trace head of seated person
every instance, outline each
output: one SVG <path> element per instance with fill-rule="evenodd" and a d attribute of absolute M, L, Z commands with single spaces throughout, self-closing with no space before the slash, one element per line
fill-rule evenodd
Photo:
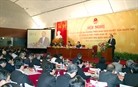
<path fill-rule="evenodd" d="M 81 44 L 80 41 L 77 41 L 76 48 L 81 48 Z"/>
<path fill-rule="evenodd" d="M 71 42 L 69 40 L 67 45 L 69 46 L 72 46 Z"/>
<path fill-rule="evenodd" d="M 6 59 L 0 59 L 0 69 L 4 69 L 6 67 L 7 61 Z"/>
<path fill-rule="evenodd" d="M 76 76 L 70 80 L 69 85 L 70 83 L 69 87 L 85 87 L 85 80 L 80 76 L 78 75 Z"/>
<path fill-rule="evenodd" d="M 15 69 L 19 69 L 23 70 L 25 68 L 24 65 L 23 60 L 19 58 L 15 59 L 14 60 Z"/>
<path fill-rule="evenodd" d="M 115 65 L 111 64 L 108 64 L 107 67 L 107 71 L 110 72 L 114 73 L 115 69 Z"/>
<path fill-rule="evenodd" d="M 69 74 L 72 79 L 77 73 L 78 69 L 77 65 L 73 64 L 69 64 L 71 65 L 68 65 L 67 70 L 67 74 Z"/>
<path fill-rule="evenodd" d="M 49 64 L 45 65 L 45 71 L 43 72 L 50 73 L 52 75 L 54 75 L 56 70 L 56 65 L 52 63 L 47 63 Z"/>
<path fill-rule="evenodd" d="M 78 53 L 77 56 L 78 59 L 82 59 L 82 54 L 80 53 Z"/>

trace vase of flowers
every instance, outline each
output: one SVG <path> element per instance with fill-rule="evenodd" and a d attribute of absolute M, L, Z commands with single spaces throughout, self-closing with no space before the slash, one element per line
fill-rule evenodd
<path fill-rule="evenodd" d="M 99 46 L 101 51 L 105 51 L 109 46 L 109 43 L 105 42 L 101 42 L 103 43 L 99 43 L 98 46 Z"/>

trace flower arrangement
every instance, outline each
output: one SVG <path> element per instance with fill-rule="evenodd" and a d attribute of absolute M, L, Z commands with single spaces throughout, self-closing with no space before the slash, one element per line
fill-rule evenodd
<path fill-rule="evenodd" d="M 99 46 L 101 51 L 105 51 L 109 46 L 109 43 L 105 42 L 101 42 L 103 43 L 99 43 L 98 46 Z"/>
<path fill-rule="evenodd" d="M 52 41 L 53 46 L 60 46 L 61 44 L 62 42 L 63 44 L 63 39 L 61 38 L 54 38 Z"/>

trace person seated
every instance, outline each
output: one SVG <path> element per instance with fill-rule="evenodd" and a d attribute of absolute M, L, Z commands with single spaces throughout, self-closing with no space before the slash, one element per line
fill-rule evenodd
<path fill-rule="evenodd" d="M 72 79 L 71 79 L 69 84 L 71 85 L 68 87 L 85 87 L 85 81 L 81 76 L 77 75 Z"/>
<path fill-rule="evenodd" d="M 73 46 L 70 41 L 68 41 L 67 46 Z"/>
<path fill-rule="evenodd" d="M 19 85 L 10 81 L 10 73 L 8 71 L 4 70 L 0 70 L 0 87 L 21 87 Z M 10 84 L 10 85 L 9 86 L 9 84 Z"/>
<path fill-rule="evenodd" d="M 41 66 L 41 61 L 42 57 L 39 53 L 37 56 L 36 54 L 36 57 L 32 59 L 32 64 L 34 65 Z"/>
<path fill-rule="evenodd" d="M 56 86 L 54 87 L 69 87 L 69 83 L 72 77 L 73 78 L 75 76 L 78 70 L 77 66 L 74 64 L 70 64 L 67 68 L 67 73 L 63 75 L 57 77 Z"/>
<path fill-rule="evenodd" d="M 27 59 L 24 60 L 24 63 L 28 66 L 33 65 L 34 54 L 30 53 L 32 54 L 28 54 Z"/>
<path fill-rule="evenodd" d="M 111 64 L 108 64 L 107 67 L 106 71 L 107 70 L 105 73 L 104 71 L 100 73 L 99 77 L 99 81 L 103 82 L 107 82 L 108 86 L 109 87 L 116 87 L 123 82 L 121 81 L 120 80 L 116 74 L 115 73 L 115 65 Z"/>
<path fill-rule="evenodd" d="M 58 54 L 58 56 L 56 60 L 54 61 L 59 64 L 63 64 L 64 63 L 63 56 L 62 54 Z"/>
<path fill-rule="evenodd" d="M 73 64 L 76 64 L 78 60 L 82 60 L 82 54 L 80 53 L 78 53 L 76 59 L 75 57 L 72 61 Z"/>
<path fill-rule="evenodd" d="M 123 84 L 135 87 L 138 87 L 138 81 L 137 83 L 138 79 L 138 64 L 133 64 L 131 68 L 132 73 L 129 73 L 125 74 L 123 81 Z"/>
<path fill-rule="evenodd" d="M 119 56 L 115 56 L 113 60 L 113 63 L 111 63 L 115 65 L 115 70 L 117 73 L 122 72 L 122 68 L 124 67 L 120 64 L 120 57 Z"/>
<path fill-rule="evenodd" d="M 82 78 L 86 80 L 90 78 L 92 76 L 86 76 L 84 72 L 82 66 L 83 68 L 83 61 L 82 60 L 78 60 L 77 63 L 76 63 L 78 68 L 77 75 L 81 76 Z"/>
<path fill-rule="evenodd" d="M 17 83 L 18 85 L 22 84 L 24 87 L 25 83 L 26 83 L 30 85 L 33 85 L 31 81 L 29 79 L 27 75 L 25 74 L 24 73 L 25 66 L 24 65 L 23 60 L 22 60 L 18 58 L 14 60 L 15 69 L 16 70 L 12 72 L 11 75 L 11 79 L 12 81 Z"/>
<path fill-rule="evenodd" d="M 104 57 L 101 57 L 99 61 L 100 62 L 96 64 L 96 68 L 100 68 L 102 72 L 105 68 L 106 70 L 107 65 Z"/>
<path fill-rule="evenodd" d="M 122 72 L 131 73 L 131 67 L 134 63 L 134 61 L 132 60 L 128 60 L 126 61 L 126 65 L 122 70 Z"/>
<path fill-rule="evenodd" d="M 12 73 L 15 69 L 13 61 L 13 58 L 11 57 L 9 57 L 5 60 L 7 60 L 7 63 L 5 68 L 8 72 Z"/>
<path fill-rule="evenodd" d="M 5 70 L 6 65 L 7 63 L 6 59 L 0 59 L 0 69 Z"/>
<path fill-rule="evenodd" d="M 52 46 L 58 46 L 58 44 L 59 43 L 56 42 L 52 43 Z"/>
<path fill-rule="evenodd" d="M 52 57 L 50 62 L 56 64 L 57 63 L 56 60 L 58 58 L 58 54 L 54 54 L 53 57 Z"/>
<path fill-rule="evenodd" d="M 44 72 L 41 74 L 38 80 L 38 84 L 37 87 L 55 87 L 56 83 L 55 72 L 56 67 L 55 64 L 51 63 L 50 63 L 46 65 L 45 68 Z"/>
<path fill-rule="evenodd" d="M 0 87 L 5 84 L 9 82 L 10 78 L 10 74 L 5 70 L 0 70 Z"/>
<path fill-rule="evenodd" d="M 76 48 L 81 48 L 81 44 L 79 40 L 76 45 Z"/>
<path fill-rule="evenodd" d="M 46 56 L 42 58 L 42 62 L 41 66 L 42 70 L 45 70 L 45 66 L 50 63 L 51 56 L 50 52 L 49 54 L 48 52 Z"/>
<path fill-rule="evenodd" d="M 59 42 L 58 46 L 61 47 L 63 47 L 63 42 Z"/>

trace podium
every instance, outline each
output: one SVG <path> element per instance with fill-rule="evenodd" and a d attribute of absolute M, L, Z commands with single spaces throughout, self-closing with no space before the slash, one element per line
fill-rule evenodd
<path fill-rule="evenodd" d="M 103 51 L 101 53 L 102 57 L 104 57 L 105 58 L 107 62 L 112 62 L 112 47 L 109 47 L 107 48 Z"/>

